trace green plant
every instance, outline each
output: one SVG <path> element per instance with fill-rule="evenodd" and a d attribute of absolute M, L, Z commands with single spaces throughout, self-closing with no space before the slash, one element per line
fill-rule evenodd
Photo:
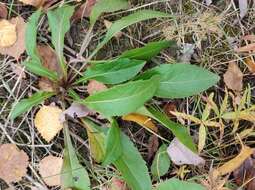
<path fill-rule="evenodd" d="M 121 30 L 131 25 L 144 20 L 155 18 L 170 18 L 171 16 L 165 13 L 149 10 L 141 10 L 117 20 L 108 30 L 103 40 L 99 43 L 94 51 L 86 58 L 81 57 L 89 42 L 89 36 L 98 17 L 104 12 L 114 11 L 126 8 L 128 4 L 126 0 L 101 0 L 93 7 L 90 19 L 91 25 L 83 44 L 79 55 L 84 63 L 78 71 L 84 72 L 82 76 L 78 78 L 77 73 L 67 74 L 69 71 L 69 65 L 63 54 L 65 33 L 70 29 L 70 19 L 74 10 L 73 6 L 65 5 L 54 10 L 49 11 L 47 15 L 52 37 L 52 44 L 58 59 L 59 72 L 53 71 L 43 66 L 41 59 L 37 51 L 37 25 L 42 14 L 41 10 L 36 11 L 31 17 L 27 26 L 26 39 L 26 49 L 29 59 L 23 63 L 27 70 L 39 76 L 48 78 L 55 84 L 56 88 L 54 92 L 36 92 L 34 95 L 15 104 L 11 113 L 11 118 L 14 119 L 34 106 L 55 95 L 62 103 L 62 108 L 65 109 L 65 105 L 73 102 L 77 102 L 86 106 L 91 109 L 100 113 L 108 119 L 111 126 L 108 130 L 104 130 L 85 117 L 81 119 L 82 123 L 86 128 L 89 136 L 94 159 L 104 165 L 113 164 L 120 171 L 130 187 L 134 190 L 145 190 L 152 189 L 152 183 L 146 165 L 138 151 L 126 135 L 121 132 L 115 117 L 125 115 L 134 112 L 148 116 L 154 119 L 173 132 L 174 135 L 185 145 L 195 152 L 196 148 L 188 131 L 185 127 L 172 121 L 160 111 L 151 106 L 144 106 L 145 103 L 149 101 L 154 97 L 167 98 L 181 98 L 197 94 L 210 87 L 218 81 L 218 76 L 208 71 L 193 65 L 177 63 L 175 64 L 162 64 L 146 71 L 142 72 L 143 65 L 162 50 L 170 47 L 175 43 L 171 41 L 161 41 L 149 43 L 143 47 L 127 51 L 112 60 L 103 60 L 98 63 L 92 63 L 92 59 L 103 46 L 117 33 Z M 62 184 L 64 188 L 84 189 L 82 190 L 90 189 L 90 183 L 86 170 L 81 168 L 72 145 L 68 129 L 67 122 L 65 122 L 64 132 L 65 142 L 64 160 L 62 180 Z M 89 79 L 93 79 L 103 83 L 109 85 L 109 89 L 97 93 L 81 99 L 75 91 L 75 86 L 85 84 Z"/>

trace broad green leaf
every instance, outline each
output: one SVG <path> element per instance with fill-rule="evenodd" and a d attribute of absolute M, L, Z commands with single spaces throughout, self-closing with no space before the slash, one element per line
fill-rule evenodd
<path fill-rule="evenodd" d="M 113 118 L 112 124 L 108 132 L 106 140 L 106 151 L 105 158 L 103 164 L 105 166 L 110 164 L 117 160 L 121 155 L 122 154 L 121 137 L 121 132 L 119 128 L 118 123 Z"/>
<path fill-rule="evenodd" d="M 24 99 L 15 104 L 11 112 L 11 116 L 10 114 L 11 119 L 14 119 L 23 113 L 27 111 L 33 107 L 39 104 L 46 99 L 54 95 L 54 93 L 50 92 L 46 92 L 40 91 L 34 94 L 30 97 L 26 99 Z"/>
<path fill-rule="evenodd" d="M 146 164 L 142 157 L 137 149 L 129 139 L 127 136 L 122 134 L 121 138 L 121 142 L 123 151 L 121 156 L 114 163 L 115 167 L 120 171 L 123 177 L 127 183 L 129 187 L 133 190 L 151 190 L 152 188 L 151 180 L 148 171 Z"/>
<path fill-rule="evenodd" d="M 189 134 L 187 128 L 180 124 L 174 122 L 169 119 L 165 114 L 160 111 L 155 109 L 156 108 L 149 107 L 151 108 L 140 107 L 136 112 L 140 114 L 146 115 L 154 119 L 160 123 L 167 128 L 171 130 L 173 134 L 177 137 L 179 141 L 187 147 L 194 152 L 196 152 L 196 147 L 194 143 L 193 142 L 192 138 Z"/>
<path fill-rule="evenodd" d="M 88 137 L 90 147 L 90 151 L 92 156 L 97 163 L 101 163 L 104 159 L 105 155 L 105 134 L 101 131 L 99 126 L 98 126 L 93 122 L 87 119 L 82 119 L 82 121 L 86 129 Z"/>
<path fill-rule="evenodd" d="M 64 154 L 64 159 L 62 168 L 61 173 L 61 184 L 63 189 L 69 189 L 67 188 L 78 190 L 90 190 L 90 182 L 88 174 L 84 167 L 80 164 L 76 155 L 75 150 L 72 144 L 68 128 L 65 125 L 64 130 L 65 145 Z"/>
<path fill-rule="evenodd" d="M 140 76 L 138 76 L 138 79 L 145 79 L 149 78 L 155 74 L 161 75 L 161 80 L 159 86 L 155 95 L 156 96 L 164 98 L 181 98 L 190 96 L 195 95 L 205 90 L 214 85 L 218 82 L 219 78 L 217 75 L 197 66 L 188 64 L 183 64 L 177 63 L 179 64 L 164 64 L 147 71 Z"/>
<path fill-rule="evenodd" d="M 159 184 L 155 190 L 186 190 L 184 189 L 193 190 L 206 190 L 206 188 L 199 184 L 198 184 L 192 182 L 182 181 L 175 178 L 172 178 Z"/>
<path fill-rule="evenodd" d="M 97 111 L 107 117 L 125 115 L 132 112 L 136 111 L 140 107 L 147 101 L 152 98 L 158 86 L 159 77 L 155 76 L 148 80 L 143 80 L 131 82 L 115 86 L 107 90 L 102 91 L 92 95 L 88 97 L 84 100 L 79 103 L 84 104 L 90 108 Z"/>
<path fill-rule="evenodd" d="M 99 16 L 103 13 L 110 12 L 114 12 L 119 10 L 128 8 L 128 4 L 129 5 L 127 0 L 98 0 L 96 4 L 93 7 L 91 12 L 90 19 L 91 25 L 94 25 Z"/>
<path fill-rule="evenodd" d="M 132 60 L 124 58 L 125 59 L 120 59 L 112 61 L 110 61 L 100 64 L 93 65 L 88 68 L 84 74 L 84 75 L 77 83 L 86 81 L 89 79 L 93 79 L 101 82 L 107 84 L 114 84 L 121 83 L 130 79 L 133 77 L 142 69 L 146 62 L 141 60 Z"/>
<path fill-rule="evenodd" d="M 152 163 L 151 168 L 151 172 L 153 177 L 157 179 L 158 178 L 166 174 L 168 171 L 170 167 L 171 163 L 170 159 L 167 153 L 167 146 L 164 144 L 162 144 L 156 154 Z"/>
<path fill-rule="evenodd" d="M 141 10 L 139 11 L 138 11 L 125 17 L 123 17 L 119 20 L 113 23 L 109 29 L 108 30 L 102 42 L 99 43 L 97 47 L 94 51 L 91 56 L 94 56 L 98 51 L 100 49 L 109 41 L 112 37 L 123 29 L 133 24 L 146 20 L 154 18 L 167 17 L 171 17 L 171 15 L 162 12 L 150 10 Z"/>
<path fill-rule="evenodd" d="M 55 48 L 56 53 L 61 67 L 63 74 L 66 78 L 67 74 L 66 66 L 63 52 L 64 46 L 64 40 L 65 34 L 70 28 L 70 19 L 72 16 L 74 11 L 74 7 L 65 5 L 65 6 L 58 8 L 54 10 L 50 10 L 47 15 L 48 16 L 49 24 L 51 31 L 52 38 L 52 42 Z"/>
<path fill-rule="evenodd" d="M 176 43 L 173 41 L 160 41 L 156 42 L 151 42 L 147 44 L 143 47 L 134 49 L 128 50 L 122 53 L 120 57 L 122 58 L 126 58 L 142 60 L 147 60 L 147 61 L 154 57 L 158 54 L 164 49 L 168 48 L 175 45 Z"/>
<path fill-rule="evenodd" d="M 37 51 L 37 27 L 39 20 L 40 17 L 42 13 L 43 12 L 39 9 L 34 13 L 32 15 L 29 19 L 29 21 L 26 26 L 25 42 L 27 54 L 34 60 L 40 60 L 40 57 Z"/>
<path fill-rule="evenodd" d="M 40 76 L 47 77 L 49 79 L 53 81 L 57 81 L 58 79 L 57 73 L 52 71 L 51 71 L 42 65 L 41 63 L 34 59 L 32 59 L 22 63 L 26 68 L 29 71 Z"/>

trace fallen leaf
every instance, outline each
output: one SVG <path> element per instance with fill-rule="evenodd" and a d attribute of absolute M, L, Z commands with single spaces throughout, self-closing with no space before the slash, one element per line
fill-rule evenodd
<path fill-rule="evenodd" d="M 0 47 L 9 47 L 13 45 L 16 41 L 17 40 L 16 25 L 7 20 L 0 20 Z"/>
<path fill-rule="evenodd" d="M 17 18 L 12 18 L 10 21 L 10 23 L 14 24 L 16 26 L 17 38 L 16 42 L 11 46 L 9 47 L 1 47 L 0 45 L 0 54 L 7 55 L 11 56 L 17 59 L 19 59 L 20 55 L 25 51 L 25 34 L 26 24 L 23 19 L 22 17 L 15 17 Z M 1 33 L 0 36 L 2 35 Z M 0 30 L 1 32 L 1 28 Z"/>
<path fill-rule="evenodd" d="M 155 135 L 151 135 L 149 139 L 147 149 L 148 147 L 148 152 L 147 156 L 148 160 L 152 160 L 151 159 L 156 152 L 157 152 L 159 145 L 159 140 L 157 136 Z"/>
<path fill-rule="evenodd" d="M 73 21 L 81 19 L 84 17 L 89 17 L 93 7 L 95 5 L 96 1 L 97 0 L 88 0 L 84 3 L 77 9 L 72 17 L 72 20 L 75 20 Z"/>
<path fill-rule="evenodd" d="M 236 157 L 225 163 L 225 164 L 218 168 L 214 170 L 214 176 L 221 176 L 232 172 L 241 166 L 242 163 L 252 154 L 254 150 L 251 148 L 247 146 L 244 146 L 241 151 Z"/>
<path fill-rule="evenodd" d="M 255 43 L 250 43 L 252 44 L 249 44 L 245 46 L 235 49 L 235 52 L 240 53 L 249 53 L 251 51 L 255 51 Z"/>
<path fill-rule="evenodd" d="M 177 138 L 174 138 L 167 149 L 167 152 L 172 161 L 177 165 L 183 165 L 185 164 L 198 166 L 196 165 L 203 165 L 205 164 L 205 160 L 193 152 L 180 142 L 179 142 Z"/>
<path fill-rule="evenodd" d="M 0 145 L 0 178 L 1 178 L 7 182 L 8 183 L 21 181 L 22 177 L 26 175 L 28 164 L 28 159 L 29 159 L 27 155 L 24 151 L 18 149 L 15 144 L 4 144 Z"/>
<path fill-rule="evenodd" d="M 38 85 L 41 90 L 49 92 L 54 92 L 54 85 L 52 81 L 45 77 L 40 77 Z"/>
<path fill-rule="evenodd" d="M 0 3 L 0 19 L 6 19 L 8 15 L 8 11 L 6 5 L 2 3 Z"/>
<path fill-rule="evenodd" d="M 152 123 L 152 119 L 146 116 L 139 114 L 135 113 L 131 113 L 131 114 L 126 115 L 122 117 L 123 120 L 136 122 L 137 123 L 146 129 L 153 130 L 151 131 L 157 132 L 158 129 L 157 128 L 153 122 Z"/>
<path fill-rule="evenodd" d="M 250 72 L 255 73 L 255 63 L 253 58 L 252 57 L 248 57 L 244 59 L 244 61 L 248 68 Z"/>
<path fill-rule="evenodd" d="M 17 75 L 17 77 L 19 77 L 23 79 L 27 78 L 26 77 L 26 73 L 25 75 L 24 68 L 19 64 L 17 64 L 11 63 L 11 68 L 13 72 L 13 73 Z"/>
<path fill-rule="evenodd" d="M 90 80 L 87 86 L 87 91 L 89 95 L 95 94 L 97 92 L 103 91 L 107 89 L 107 87 L 102 83 L 95 80 Z"/>
<path fill-rule="evenodd" d="M 63 127 L 63 125 L 60 120 L 60 116 L 62 112 L 62 110 L 55 106 L 44 106 L 40 108 L 35 117 L 34 122 L 35 126 L 43 138 L 48 142 L 50 142 L 57 134 Z"/>
<path fill-rule="evenodd" d="M 177 110 L 176 107 L 175 103 L 171 102 L 170 102 L 166 104 L 165 104 L 163 108 L 163 109 L 167 116 L 171 118 L 176 117 L 170 112 L 175 112 Z"/>
<path fill-rule="evenodd" d="M 44 4 L 46 0 L 18 0 L 21 2 L 25 4 L 26 5 L 30 5 L 35 7 L 39 7 L 43 5 Z"/>
<path fill-rule="evenodd" d="M 42 159 L 39 164 L 39 172 L 46 184 L 50 186 L 57 186 L 61 185 L 60 182 L 61 170 L 63 162 L 63 160 L 61 157 L 57 157 L 53 156 L 50 155 Z"/>
<path fill-rule="evenodd" d="M 242 37 L 242 40 L 247 40 L 253 42 L 255 42 L 255 35 L 246 35 Z"/>
<path fill-rule="evenodd" d="M 228 68 L 225 74 L 224 75 L 224 81 L 226 85 L 228 88 L 238 92 L 242 91 L 243 85 L 243 74 L 235 62 L 230 62 L 228 66 Z"/>
<path fill-rule="evenodd" d="M 239 0 L 239 5 L 240 13 L 240 17 L 241 19 L 244 18 L 245 14 L 246 15 L 248 11 L 248 1 L 246 0 Z"/>
<path fill-rule="evenodd" d="M 79 118 L 89 116 L 87 115 L 91 114 L 95 112 L 91 110 L 84 105 L 77 103 L 73 102 L 75 103 L 72 103 L 70 107 L 63 112 L 61 114 L 60 118 L 61 122 L 64 122 L 65 120 L 65 115 L 67 115 L 72 118 L 74 119 L 75 118 Z"/>

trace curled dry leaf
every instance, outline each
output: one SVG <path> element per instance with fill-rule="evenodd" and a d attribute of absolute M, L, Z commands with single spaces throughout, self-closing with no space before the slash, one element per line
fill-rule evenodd
<path fill-rule="evenodd" d="M 17 18 L 12 18 L 10 21 L 10 23 L 16 26 L 17 38 L 14 44 L 9 47 L 1 47 L 0 45 L 0 54 L 7 55 L 11 56 L 17 59 L 19 59 L 20 55 L 25 51 L 25 34 L 26 24 L 23 19 L 22 17 L 15 17 Z M 2 36 L 1 32 L 0 33 L 1 39 L 2 37 Z M 2 28 L 3 27 L 0 27 L 0 31 L 1 31 Z"/>
<path fill-rule="evenodd" d="M 27 155 L 24 151 L 18 149 L 15 144 L 4 144 L 0 145 L 0 177 L 8 183 L 12 182 L 16 182 L 20 181 L 22 177 L 26 175 L 28 163 L 28 159 L 29 159 Z"/>
<path fill-rule="evenodd" d="M 43 138 L 48 142 L 50 142 L 57 134 L 63 127 L 63 125 L 60 120 L 60 116 L 62 112 L 62 110 L 55 106 L 43 106 L 36 114 L 34 122 L 35 126 Z"/>
<path fill-rule="evenodd" d="M 13 45 L 16 41 L 17 40 L 16 25 L 7 20 L 0 20 L 0 47 L 8 47 Z"/>
<path fill-rule="evenodd" d="M 4 5 L 6 4 L 0 3 L 0 19 L 6 19 L 8 15 L 7 7 Z"/>
<path fill-rule="evenodd" d="M 242 91 L 243 85 L 243 74 L 235 62 L 230 62 L 228 66 L 227 72 L 224 75 L 224 81 L 226 85 L 228 88 L 238 92 Z"/>
<path fill-rule="evenodd" d="M 39 7 L 43 5 L 46 1 L 47 0 L 18 0 L 21 2 L 25 4 L 26 5 L 30 5 L 35 7 Z"/>
<path fill-rule="evenodd" d="M 61 157 L 57 157 L 53 156 L 50 155 L 42 159 L 39 164 L 39 172 L 46 184 L 50 186 L 57 186 L 61 185 L 60 182 L 61 170 L 63 162 L 63 160 Z"/>
<path fill-rule="evenodd" d="M 184 145 L 176 138 L 174 138 L 167 149 L 167 152 L 172 161 L 177 165 L 183 165 L 185 164 L 198 166 L 199 165 L 203 165 L 205 164 L 205 160 L 193 152 Z"/>
<path fill-rule="evenodd" d="M 89 94 L 90 95 L 94 94 L 94 93 L 106 90 L 107 88 L 104 84 L 95 80 L 90 80 L 87 86 L 87 91 Z"/>
<path fill-rule="evenodd" d="M 250 157 L 254 150 L 251 148 L 247 146 L 243 146 L 241 151 L 236 157 L 225 163 L 225 164 L 218 168 L 214 170 L 214 172 L 213 176 L 220 176 L 225 175 L 232 172 L 241 166 L 241 165 L 246 159 Z"/>

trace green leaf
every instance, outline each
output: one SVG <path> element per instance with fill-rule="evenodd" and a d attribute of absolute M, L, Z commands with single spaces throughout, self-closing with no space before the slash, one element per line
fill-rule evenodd
<path fill-rule="evenodd" d="M 170 167 L 171 162 L 168 154 L 167 153 L 167 146 L 164 144 L 163 143 L 157 152 L 152 163 L 151 168 L 151 172 L 153 177 L 157 179 L 158 178 L 166 174 L 168 171 Z"/>
<path fill-rule="evenodd" d="M 75 150 L 72 144 L 68 128 L 65 125 L 64 130 L 65 145 L 64 154 L 64 159 L 61 174 L 61 184 L 63 189 L 72 188 L 70 189 L 81 190 L 90 190 L 90 182 L 88 174 L 84 167 L 80 164 L 76 155 Z"/>
<path fill-rule="evenodd" d="M 108 132 L 106 140 L 106 151 L 105 158 L 103 164 L 105 166 L 110 164 L 117 160 L 121 155 L 122 154 L 121 137 L 121 132 L 119 128 L 118 123 L 113 118 L 112 125 L 108 131 Z"/>
<path fill-rule="evenodd" d="M 123 151 L 121 156 L 114 163 L 115 167 L 120 171 L 125 180 L 132 190 L 151 190 L 152 188 L 151 180 L 148 171 L 146 164 L 136 147 L 133 144 L 126 135 L 122 134 L 121 138 L 121 142 Z"/>
<path fill-rule="evenodd" d="M 56 53 L 59 61 L 62 72 L 65 78 L 67 76 L 67 72 L 64 55 L 63 53 L 64 45 L 64 40 L 65 34 L 70 28 L 70 19 L 72 16 L 74 11 L 74 7 L 65 5 L 65 6 L 58 8 L 54 10 L 50 10 L 47 15 L 48 16 L 49 24 L 51 31 L 52 38 L 52 42 L 55 48 Z"/>
<path fill-rule="evenodd" d="M 146 20 L 154 18 L 166 17 L 170 17 L 171 15 L 162 12 L 150 10 L 141 10 L 139 11 L 138 11 L 125 17 L 123 17 L 119 20 L 113 23 L 109 29 L 108 30 L 102 42 L 99 43 L 97 47 L 92 54 L 91 57 L 95 55 L 98 51 L 100 49 L 109 41 L 112 37 L 123 29 L 133 24 Z"/>
<path fill-rule="evenodd" d="M 142 60 L 147 60 L 147 61 L 154 57 L 158 54 L 164 49 L 168 48 L 175 45 L 176 43 L 173 41 L 160 41 L 156 42 L 151 42 L 147 44 L 143 47 L 134 49 L 128 50 L 122 53 L 120 57 L 122 58 L 126 58 Z"/>
<path fill-rule="evenodd" d="M 214 85 L 219 81 L 219 77 L 217 75 L 197 66 L 188 64 L 182 64 L 164 64 L 147 71 L 138 77 L 138 79 L 145 79 L 149 78 L 154 75 L 157 74 L 161 76 L 161 80 L 159 86 L 155 95 L 156 96 L 164 98 L 182 98 L 190 96 L 195 95 L 205 90 Z"/>
<path fill-rule="evenodd" d="M 40 91 L 34 94 L 30 97 L 26 99 L 24 99 L 15 104 L 11 112 L 11 116 L 10 114 L 11 119 L 14 119 L 23 113 L 27 111 L 33 107 L 39 104 L 46 99 L 54 95 L 54 93 L 50 92 L 46 92 Z"/>
<path fill-rule="evenodd" d="M 140 107 L 147 101 L 152 98 L 156 90 L 158 85 L 159 77 L 155 76 L 148 80 L 143 80 L 131 82 L 115 86 L 107 90 L 102 91 L 92 95 L 88 97 L 84 100 L 79 103 L 84 104 L 90 108 L 95 110 L 107 117 L 125 115 L 132 112 L 136 111 Z"/>
<path fill-rule="evenodd" d="M 40 76 L 46 77 L 51 80 L 53 81 L 57 81 L 58 79 L 57 73 L 53 71 L 51 71 L 45 67 L 38 61 L 34 59 L 32 59 L 22 63 L 26 68 L 29 71 Z"/>
<path fill-rule="evenodd" d="M 34 60 L 40 60 L 40 57 L 37 51 L 37 27 L 39 20 L 40 17 L 42 13 L 42 12 L 40 9 L 38 10 L 32 14 L 32 15 L 29 19 L 29 21 L 26 26 L 25 42 L 27 54 Z"/>
<path fill-rule="evenodd" d="M 145 115 L 150 117 L 154 119 L 160 123 L 167 128 L 171 130 L 173 134 L 177 137 L 179 141 L 187 147 L 194 152 L 196 152 L 196 147 L 194 143 L 193 142 L 192 138 L 189 134 L 187 128 L 180 124 L 174 122 L 169 119 L 165 114 L 160 111 L 155 109 L 155 108 L 150 107 L 150 108 L 141 107 L 135 112 L 137 113 Z"/>
<path fill-rule="evenodd" d="M 88 119 L 82 119 L 82 121 L 86 129 L 88 137 L 90 147 L 90 151 L 92 156 L 97 163 L 101 163 L 104 159 L 105 155 L 105 134 L 101 131 L 99 126 L 98 126 L 93 122 Z"/>
<path fill-rule="evenodd" d="M 186 190 L 184 189 L 193 190 L 206 190 L 206 188 L 199 184 L 194 183 L 192 182 L 182 181 L 175 178 L 172 178 L 159 184 L 157 188 L 154 190 Z"/>
<path fill-rule="evenodd" d="M 90 19 L 91 25 L 94 25 L 99 16 L 103 13 L 110 12 L 114 12 L 119 10 L 128 8 L 128 4 L 129 5 L 127 0 L 99 0 L 93 7 L 91 12 Z"/>
<path fill-rule="evenodd" d="M 114 84 L 121 83 L 130 79 L 133 77 L 142 69 L 146 62 L 141 60 L 132 60 L 124 58 L 125 59 L 120 59 L 112 61 L 110 61 L 100 64 L 93 65 L 88 68 L 84 74 L 84 75 L 77 83 L 86 81 L 89 79 L 93 79 L 101 82 L 107 84 Z"/>

